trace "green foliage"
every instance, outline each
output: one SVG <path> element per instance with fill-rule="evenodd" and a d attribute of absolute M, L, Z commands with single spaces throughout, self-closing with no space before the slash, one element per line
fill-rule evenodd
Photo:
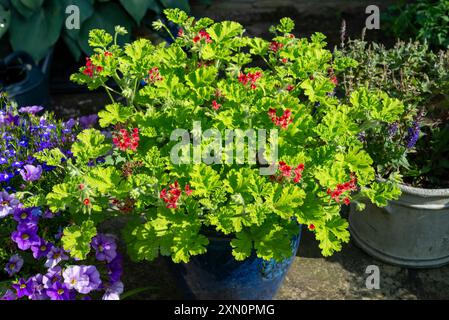
<path fill-rule="evenodd" d="M 104 135 L 99 131 L 95 129 L 88 129 L 79 134 L 77 138 L 77 141 L 73 144 L 72 151 L 77 160 L 82 163 L 85 163 L 92 159 L 95 159 L 106 154 L 110 150 L 110 146 L 104 143 L 105 139 Z"/>
<path fill-rule="evenodd" d="M 341 205 L 326 192 L 354 178 L 363 194 L 347 192 L 344 196 L 346 200 L 370 197 L 373 184 L 381 194 L 372 200 L 390 199 L 396 195 L 389 189 L 377 187 L 372 159 L 358 138 L 362 131 L 385 122 L 397 120 L 404 110 L 401 102 L 377 90 L 359 90 L 344 104 L 333 95 L 336 86 L 330 70 L 340 70 L 358 65 L 353 58 L 334 58 L 327 48 L 324 35 L 316 33 L 310 39 L 294 37 L 290 32 L 295 28 L 292 19 L 282 19 L 279 25 L 273 28 L 277 49 L 267 40 L 247 37 L 241 25 L 231 21 L 217 22 L 204 18 L 198 21 L 177 9 L 164 10 L 168 20 L 178 24 L 182 31 L 170 45 L 152 45 L 148 40 L 138 40 L 123 47 L 112 45 L 104 47 L 104 43 L 117 36 L 95 31 L 96 53 L 91 58 L 95 66 L 103 68 L 102 72 L 91 77 L 83 75 L 83 67 L 73 79 L 89 88 L 107 87 L 106 81 L 116 81 L 121 90 L 120 104 L 114 102 L 99 114 L 102 127 L 111 128 L 115 137 L 123 130 L 139 129 L 139 142 L 136 150 L 114 150 L 98 168 L 87 168 L 83 163 L 102 153 L 104 142 L 93 129 L 82 134 L 72 148 L 83 168 L 66 182 L 73 187 L 84 181 L 95 204 L 100 207 L 96 212 L 92 206 L 88 212 L 94 218 L 100 210 L 120 210 L 121 204 L 126 203 L 134 217 L 124 232 L 130 255 L 134 260 L 154 260 L 158 255 L 171 256 L 174 262 L 188 262 L 190 257 L 206 252 L 210 232 L 229 235 L 234 258 L 241 261 L 254 253 L 260 258 L 280 261 L 292 255 L 291 241 L 299 232 L 298 224 L 313 224 L 324 255 L 338 251 L 349 238 L 346 220 L 339 216 Z M 258 162 L 236 164 L 237 154 L 215 154 L 215 160 L 234 160 L 224 163 L 204 164 L 196 157 L 210 151 L 215 138 L 207 138 L 193 125 L 194 120 L 200 122 L 202 129 L 214 128 L 225 138 L 227 129 L 278 130 L 278 147 L 279 159 L 275 159 L 276 171 L 268 176 L 261 175 L 261 160 L 272 153 L 272 146 L 259 154 Z M 185 129 L 181 135 L 186 144 L 176 155 L 191 162 L 180 164 L 173 162 L 171 154 L 180 137 L 171 137 L 176 129 Z M 294 173 L 279 170 L 280 161 L 285 161 Z M 71 201 L 80 213 L 87 211 L 77 199 Z M 161 20 L 153 25 L 160 30 L 169 29 Z M 114 56 L 113 63 L 103 58 L 106 50 Z M 276 120 L 290 115 L 291 121 L 283 125 Z M 113 198 L 118 208 L 107 207 L 106 200 Z M 254 60 L 263 61 L 263 66 L 253 67 Z M 191 140 L 202 137 L 197 146 Z M 247 156 L 249 151 L 246 145 L 243 150 Z M 137 86 L 143 78 L 145 85 Z"/>
<path fill-rule="evenodd" d="M 90 244 L 92 239 L 97 233 L 94 222 L 89 220 L 85 220 L 80 226 L 72 226 L 64 228 L 64 233 L 62 238 L 62 242 L 64 249 L 70 253 L 71 257 L 82 260 L 86 259 L 87 256 L 91 250 Z"/>
<path fill-rule="evenodd" d="M 446 0 L 419 0 L 412 3 L 401 3 L 390 7 L 385 19 L 393 33 L 398 37 L 405 40 L 412 38 L 418 39 L 422 41 L 426 41 L 432 45 L 439 48 L 449 48 L 449 2 Z"/>

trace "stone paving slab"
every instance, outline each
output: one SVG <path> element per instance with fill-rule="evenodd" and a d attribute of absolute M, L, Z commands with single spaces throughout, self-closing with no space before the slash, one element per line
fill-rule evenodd
<path fill-rule="evenodd" d="M 297 256 L 292 267 L 289 272 L 283 285 L 277 295 L 275 299 L 408 299 L 449 299 L 449 266 L 432 269 L 408 269 L 386 264 L 375 259 L 366 254 L 352 243 L 345 245 L 342 251 L 329 258 L 324 258 L 320 255 L 317 243 L 312 233 L 305 231 L 303 234 Z M 365 273 L 368 265 L 375 265 L 379 267 L 380 275 L 380 289 L 367 289 L 365 283 L 369 274 Z"/>

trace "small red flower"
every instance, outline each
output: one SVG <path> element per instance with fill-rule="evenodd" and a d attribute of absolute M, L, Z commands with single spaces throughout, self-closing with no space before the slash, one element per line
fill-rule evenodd
<path fill-rule="evenodd" d="M 163 78 L 160 74 L 158 67 L 154 67 L 148 71 L 148 77 L 144 80 L 149 83 L 154 83 L 158 81 L 162 81 L 163 79 Z"/>
<path fill-rule="evenodd" d="M 341 197 L 344 193 L 345 193 L 358 190 L 357 189 L 357 179 L 352 173 L 351 176 L 351 180 L 347 182 L 343 183 L 337 185 L 334 190 L 329 189 L 327 190 L 327 194 L 334 200 L 338 203 L 342 202 Z M 346 196 L 343 201 L 347 205 L 351 204 L 350 203 L 350 199 Z"/>
<path fill-rule="evenodd" d="M 287 86 L 286 90 L 290 92 L 291 91 L 294 89 L 294 86 L 290 84 L 290 85 Z"/>
<path fill-rule="evenodd" d="M 79 190 L 83 190 L 85 187 L 85 185 L 83 184 L 79 184 Z"/>
<path fill-rule="evenodd" d="M 193 42 L 196 43 L 204 39 L 206 43 L 212 43 L 212 40 L 210 36 L 205 30 L 201 30 L 198 34 L 198 35 L 193 38 Z"/>
<path fill-rule="evenodd" d="M 315 228 L 314 224 L 310 224 L 308 227 L 309 230 L 311 231 L 315 230 Z"/>
<path fill-rule="evenodd" d="M 192 194 L 193 190 L 191 190 L 189 185 L 187 184 L 185 187 L 185 192 L 187 196 L 190 196 Z"/>
<path fill-rule="evenodd" d="M 140 139 L 139 134 L 139 129 L 137 128 L 133 128 L 131 135 L 127 130 L 123 129 L 120 130 L 119 133 L 114 133 L 113 139 L 113 143 L 122 151 L 130 150 L 135 151 L 136 151 L 139 144 Z"/>
<path fill-rule="evenodd" d="M 275 125 L 280 127 L 283 129 L 287 129 L 289 124 L 293 122 L 292 114 L 290 109 L 286 109 L 281 117 L 277 117 L 276 113 L 276 109 L 270 108 L 268 112 L 268 114 L 271 120 Z"/>
<path fill-rule="evenodd" d="M 167 189 L 163 189 L 160 193 L 160 197 L 167 205 L 165 206 L 169 209 L 176 209 L 178 206 L 178 201 L 182 194 L 182 191 L 177 181 L 174 182 L 174 183 L 170 185 L 168 191 Z M 190 196 L 192 192 L 189 185 L 185 185 L 185 195 Z"/>
<path fill-rule="evenodd" d="M 271 42 L 270 46 L 270 50 L 274 52 L 277 52 L 283 48 L 283 44 L 275 41 L 274 41 L 272 42 Z"/>
<path fill-rule="evenodd" d="M 112 57 L 113 55 L 111 52 L 107 51 L 104 53 L 105 57 Z"/>
<path fill-rule="evenodd" d="M 217 103 L 216 99 L 215 101 L 214 99 L 212 103 L 212 108 L 215 110 L 219 110 L 222 106 L 221 104 Z"/>
<path fill-rule="evenodd" d="M 89 206 L 90 204 L 90 199 L 86 198 L 87 199 L 84 199 L 83 203 L 85 204 L 83 205 Z"/>
<path fill-rule="evenodd" d="M 330 78 L 331 82 L 335 85 L 339 85 L 337 84 L 339 83 L 337 78 L 335 75 Z"/>
<path fill-rule="evenodd" d="M 178 37 L 183 37 L 184 36 L 184 32 L 183 28 L 179 28 L 178 33 L 177 32 Z"/>
<path fill-rule="evenodd" d="M 289 61 L 288 60 L 287 58 L 284 58 L 280 61 L 283 61 L 281 62 L 285 64 Z"/>
<path fill-rule="evenodd" d="M 238 81 L 242 83 L 242 84 L 246 86 L 249 82 L 250 83 L 250 87 L 251 89 L 255 89 L 257 88 L 256 84 L 257 80 L 261 78 L 262 77 L 262 73 L 259 71 L 253 73 L 249 72 L 248 74 L 240 73 L 238 77 Z"/>

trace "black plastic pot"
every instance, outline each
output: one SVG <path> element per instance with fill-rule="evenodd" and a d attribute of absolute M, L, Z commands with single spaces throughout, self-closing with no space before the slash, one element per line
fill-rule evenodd
<path fill-rule="evenodd" d="M 40 64 L 36 64 L 32 57 L 25 52 L 18 51 L 11 54 L 3 60 L 0 60 L 0 89 L 6 91 L 10 97 L 14 99 L 20 106 L 40 105 L 47 106 L 49 102 L 49 69 L 52 58 L 52 50 L 51 50 Z"/>

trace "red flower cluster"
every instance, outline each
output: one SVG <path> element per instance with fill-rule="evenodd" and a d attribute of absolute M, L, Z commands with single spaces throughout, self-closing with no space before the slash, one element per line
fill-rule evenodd
<path fill-rule="evenodd" d="M 221 104 L 217 103 L 216 99 L 215 101 L 214 99 L 212 102 L 212 108 L 215 110 L 219 110 L 222 106 Z"/>
<path fill-rule="evenodd" d="M 257 71 L 253 73 L 249 72 L 248 74 L 240 73 L 238 77 L 238 81 L 242 83 L 244 85 L 248 85 L 246 84 L 251 83 L 250 87 L 253 89 L 256 89 L 256 81 L 262 77 L 262 73 L 259 71 Z"/>
<path fill-rule="evenodd" d="M 183 37 L 184 36 L 184 32 L 183 28 L 179 28 L 177 33 L 178 37 Z"/>
<path fill-rule="evenodd" d="M 86 58 L 86 63 L 85 68 L 83 71 L 83 73 L 91 78 L 97 73 L 98 73 L 103 71 L 103 67 L 94 65 L 89 57 Z"/>
<path fill-rule="evenodd" d="M 202 40 L 203 39 L 205 39 L 206 43 L 212 43 L 212 40 L 210 36 L 206 31 L 202 30 L 198 33 L 198 35 L 193 38 L 193 42 L 196 43 Z"/>
<path fill-rule="evenodd" d="M 140 139 L 139 134 L 139 130 L 138 128 L 134 128 L 131 135 L 130 134 L 126 129 L 121 129 L 119 133 L 116 133 L 114 137 L 113 138 L 113 143 L 122 151 L 130 150 L 135 151 L 136 151 L 139 144 Z"/>
<path fill-rule="evenodd" d="M 312 231 L 315 229 L 315 225 L 314 224 L 310 224 L 308 227 L 309 230 Z"/>
<path fill-rule="evenodd" d="M 270 50 L 274 52 L 276 52 L 283 48 L 284 45 L 281 43 L 274 41 L 272 42 L 271 42 L 270 46 Z"/>
<path fill-rule="evenodd" d="M 286 109 L 281 117 L 277 117 L 277 110 L 273 108 L 270 108 L 268 112 L 269 117 L 270 117 L 272 122 L 277 126 L 282 127 L 280 128 L 286 129 L 290 123 L 291 124 L 293 121 L 292 114 L 290 109 Z"/>
<path fill-rule="evenodd" d="M 340 184 L 338 184 L 336 188 L 334 190 L 328 189 L 326 194 L 330 195 L 332 199 L 339 203 L 341 202 L 341 198 L 342 194 L 348 191 L 356 191 L 357 189 L 357 179 L 355 175 L 351 174 L 351 180 L 347 182 Z M 350 205 L 350 199 L 346 196 L 343 200 L 346 205 Z"/>
<path fill-rule="evenodd" d="M 337 78 L 334 74 L 330 79 L 331 81 L 334 85 L 338 85 L 338 83 L 339 83 Z"/>
<path fill-rule="evenodd" d="M 149 70 L 149 77 L 145 80 L 148 80 L 145 82 L 154 83 L 158 81 L 162 81 L 163 79 L 161 75 L 160 74 L 158 67 L 153 67 L 153 68 Z"/>
<path fill-rule="evenodd" d="M 304 164 L 300 164 L 294 169 L 283 161 L 279 161 L 279 170 L 282 174 L 278 176 L 272 176 L 272 180 L 274 180 L 278 182 L 283 182 L 281 181 L 287 180 L 289 181 L 292 177 L 292 172 L 293 174 L 293 181 L 294 183 L 298 183 L 301 181 L 302 177 L 302 171 L 303 173 L 305 167 Z"/>
<path fill-rule="evenodd" d="M 178 204 L 178 201 L 182 194 L 182 191 L 177 181 L 173 182 L 175 183 L 169 186 L 169 190 L 167 192 L 167 189 L 163 189 L 160 193 L 160 197 L 167 205 L 166 207 L 169 209 L 176 209 Z M 190 196 L 192 192 L 189 185 L 187 184 L 184 191 L 187 196 Z"/>
<path fill-rule="evenodd" d="M 288 61 L 288 59 L 286 58 L 282 58 L 281 60 L 283 64 L 286 64 Z"/>
<path fill-rule="evenodd" d="M 291 91 L 294 89 L 294 85 L 289 84 L 286 89 L 286 90 L 290 92 Z"/>
<path fill-rule="evenodd" d="M 107 51 L 104 53 L 105 57 L 112 57 L 113 55 L 111 52 Z"/>

